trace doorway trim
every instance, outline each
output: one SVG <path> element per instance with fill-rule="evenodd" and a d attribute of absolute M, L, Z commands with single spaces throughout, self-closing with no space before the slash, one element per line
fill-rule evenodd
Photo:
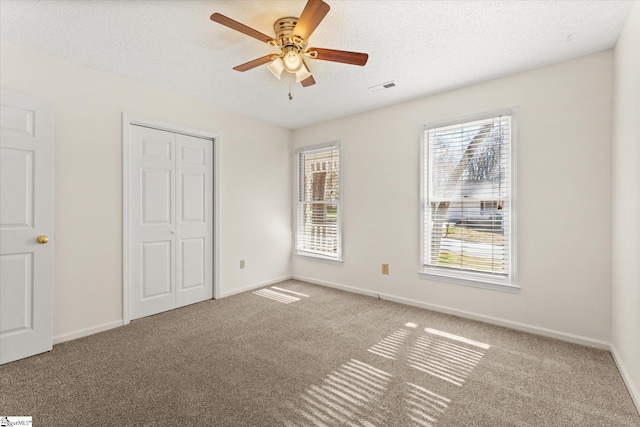
<path fill-rule="evenodd" d="M 122 117 L 122 279 L 123 325 L 130 324 L 129 278 L 129 254 L 128 245 L 130 233 L 130 226 L 128 218 L 130 186 L 129 171 L 129 125 L 138 125 L 165 131 L 211 140 L 213 145 L 213 258 L 213 298 L 218 300 L 219 296 L 220 261 L 219 244 L 220 229 L 219 224 L 219 163 L 219 136 L 211 132 L 199 130 L 123 112 Z"/>

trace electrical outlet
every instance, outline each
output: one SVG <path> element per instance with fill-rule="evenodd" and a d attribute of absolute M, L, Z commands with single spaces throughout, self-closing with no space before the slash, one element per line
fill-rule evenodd
<path fill-rule="evenodd" d="M 245 260 L 240 260 L 240 269 L 244 269 L 245 267 Z"/>
<path fill-rule="evenodd" d="M 389 264 L 382 264 L 382 274 L 384 275 L 388 275 L 389 273 Z"/>

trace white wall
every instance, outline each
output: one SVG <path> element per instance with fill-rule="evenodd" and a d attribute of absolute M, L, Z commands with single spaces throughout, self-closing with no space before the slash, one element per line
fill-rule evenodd
<path fill-rule="evenodd" d="M 640 411 L 640 213 L 640 3 L 636 0 L 614 50 L 614 94 L 613 161 L 613 251 L 612 318 L 612 342 L 617 361 Z"/>
<path fill-rule="evenodd" d="M 0 51 L 0 82 L 3 87 L 52 100 L 55 106 L 55 232 L 54 339 L 58 341 L 119 324 L 122 319 L 122 226 L 121 113 L 124 112 L 219 134 L 220 143 L 220 290 L 223 295 L 266 281 L 288 276 L 290 272 L 290 186 L 291 164 L 289 160 L 291 134 L 289 130 L 226 112 L 203 103 L 3 42 Z M 239 270 L 239 259 L 246 259 L 246 269 Z"/>
<path fill-rule="evenodd" d="M 609 341 L 611 329 L 611 196 L 612 51 L 608 51 L 531 71 L 294 131 L 292 148 L 335 140 L 343 142 L 344 264 L 335 265 L 293 257 L 293 276 L 313 281 L 388 295 L 422 306 L 430 306 L 521 328 L 603 346 Z M 422 124 L 513 106 L 518 107 L 518 261 L 521 290 L 519 295 L 419 279 L 419 145 Z M 390 264 L 390 276 L 380 274 L 382 262 Z M 385 96 L 383 92 L 370 96 Z"/>

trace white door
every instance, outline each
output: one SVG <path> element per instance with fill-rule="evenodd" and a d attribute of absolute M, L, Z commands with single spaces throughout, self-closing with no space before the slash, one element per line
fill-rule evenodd
<path fill-rule="evenodd" d="M 129 162 L 130 166 L 129 215 L 130 235 L 129 249 L 131 320 L 212 298 L 213 294 L 213 160 L 212 141 L 205 139 L 130 124 L 129 135 Z"/>
<path fill-rule="evenodd" d="M 177 209 L 176 220 L 176 260 L 176 281 L 177 285 L 176 306 L 178 307 L 213 298 L 213 150 L 212 141 L 185 135 L 176 134 L 177 177 L 176 190 Z"/>
<path fill-rule="evenodd" d="M 0 120 L 1 135 L 0 142 L 0 364 L 5 363 L 51 350 L 53 341 L 53 121 L 53 106 L 49 102 L 3 89 L 1 93 Z"/>

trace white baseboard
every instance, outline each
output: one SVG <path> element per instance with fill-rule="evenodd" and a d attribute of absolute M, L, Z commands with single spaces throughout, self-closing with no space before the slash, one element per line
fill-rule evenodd
<path fill-rule="evenodd" d="M 123 326 L 124 324 L 123 320 L 118 320 L 79 330 L 72 332 L 59 335 L 53 337 L 53 345 L 68 341 L 84 337 L 118 327 Z M 221 293 L 220 298 L 228 297 L 229 296 L 280 282 L 291 279 L 293 277 L 289 275 L 290 276 L 284 276 L 266 281 Z"/>
<path fill-rule="evenodd" d="M 629 374 L 616 348 L 613 344 L 610 344 L 610 351 L 621 375 L 636 407 L 640 415 L 640 391 L 635 387 Z"/>
<path fill-rule="evenodd" d="M 59 335 L 53 337 L 53 345 L 91 335 L 111 329 L 123 326 L 123 321 L 121 320 L 117 321 L 109 322 L 105 323 L 95 326 L 79 330 L 72 332 Z"/>
<path fill-rule="evenodd" d="M 568 333 L 512 321 L 467 311 L 406 298 L 388 294 L 378 293 L 373 291 L 341 284 L 300 276 L 293 275 L 294 279 L 351 292 L 380 298 L 386 300 L 457 316 L 505 327 L 530 333 L 578 344 L 606 350 L 610 350 L 610 344 L 604 341 Z"/>
<path fill-rule="evenodd" d="M 315 279 L 313 278 L 295 275 L 293 275 L 292 279 L 319 285 L 325 286 L 350 292 L 375 297 L 377 297 L 378 293 L 366 289 L 354 287 L 338 283 Z"/>
<path fill-rule="evenodd" d="M 227 291 L 220 293 L 220 298 L 225 298 L 237 294 L 252 290 L 266 286 L 278 283 L 292 278 L 292 276 L 288 275 L 262 282 Z"/>

